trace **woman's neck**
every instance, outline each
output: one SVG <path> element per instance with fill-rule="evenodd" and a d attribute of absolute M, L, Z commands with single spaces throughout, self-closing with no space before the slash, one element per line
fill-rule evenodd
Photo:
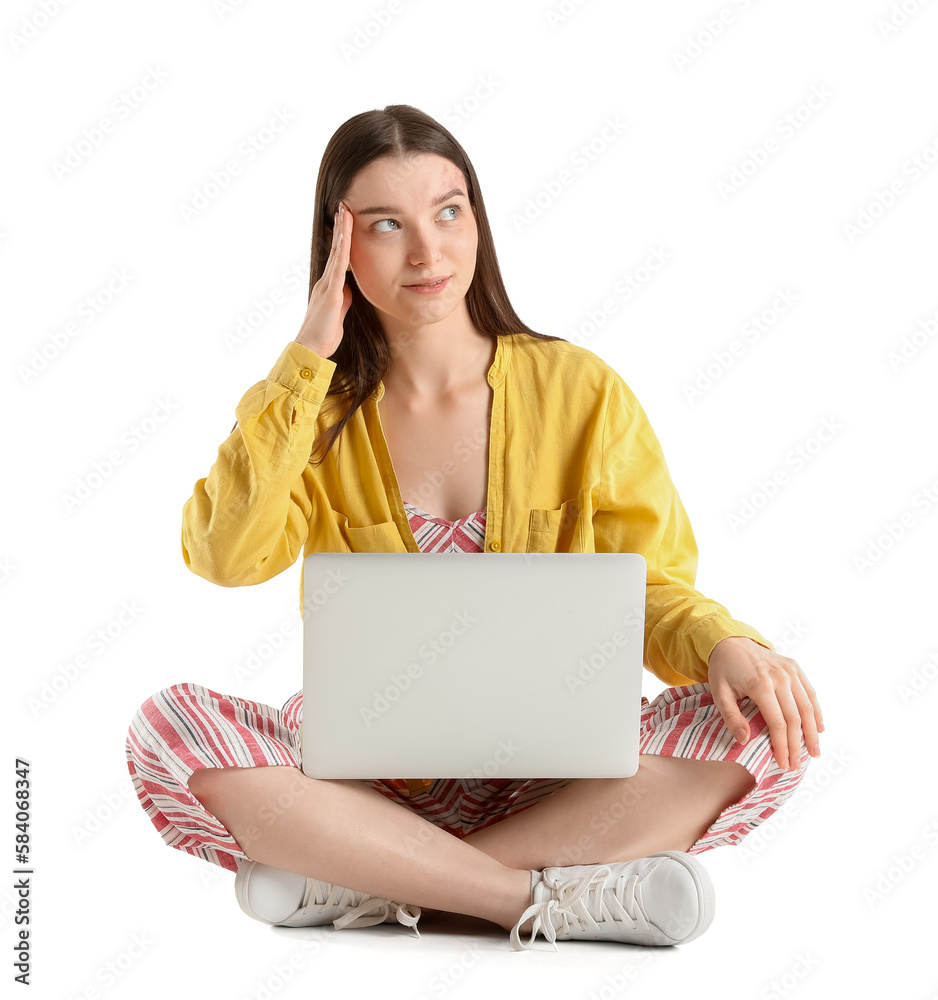
<path fill-rule="evenodd" d="M 496 338 L 480 332 L 471 325 L 447 330 L 440 323 L 414 330 L 387 333 L 392 355 L 391 366 L 384 379 L 386 393 L 414 401 L 430 402 L 458 394 L 485 383 L 497 349 Z"/>

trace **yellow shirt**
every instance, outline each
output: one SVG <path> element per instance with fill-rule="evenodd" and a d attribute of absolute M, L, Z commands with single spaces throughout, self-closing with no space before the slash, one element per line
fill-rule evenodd
<path fill-rule="evenodd" d="M 731 617 L 727 609 L 694 589 L 698 552 L 692 528 L 646 414 L 620 375 L 592 351 L 565 341 L 547 341 L 521 333 L 499 336 L 487 379 L 492 391 L 486 522 L 484 552 L 639 552 L 647 562 L 644 665 L 669 686 L 706 681 L 708 656 L 719 639 L 743 635 L 770 649 L 775 648 L 752 627 Z M 182 551 L 189 570 L 214 583 L 231 587 L 264 583 L 314 551 L 419 551 L 405 512 L 378 411 L 383 381 L 357 410 L 320 466 L 308 464 L 313 440 L 345 412 L 324 400 L 337 364 L 291 340 L 266 378 L 249 388 L 236 408 L 237 425 L 221 446 L 207 477 L 198 480 L 183 510 Z M 300 611 L 303 606 L 303 580 L 300 572 Z"/>

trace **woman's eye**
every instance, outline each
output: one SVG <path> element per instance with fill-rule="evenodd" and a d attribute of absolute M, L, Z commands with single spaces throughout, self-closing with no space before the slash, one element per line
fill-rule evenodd
<path fill-rule="evenodd" d="M 396 220 L 390 219 L 382 219 L 375 223 L 372 228 L 377 232 L 384 233 L 395 231 L 400 228 L 399 224 Z M 441 217 L 446 211 L 454 214 L 448 218 L 445 218 L 441 221 L 455 221 L 462 210 L 460 206 L 456 205 L 449 205 L 440 212 Z M 380 228 L 386 226 L 395 228 Z"/>

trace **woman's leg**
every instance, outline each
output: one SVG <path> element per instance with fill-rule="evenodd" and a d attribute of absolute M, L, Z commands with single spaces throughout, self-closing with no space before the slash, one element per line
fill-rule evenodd
<path fill-rule="evenodd" d="M 465 841 L 511 868 L 541 869 L 548 867 L 628 861 L 665 850 L 688 851 L 726 807 L 740 799 L 755 786 L 755 780 L 743 766 L 733 762 L 692 760 L 641 754 L 637 774 L 623 779 L 574 779 L 553 794 L 518 813 L 466 836 Z"/>
<path fill-rule="evenodd" d="M 530 903 L 530 870 L 509 867 L 440 828 L 358 780 L 312 779 L 291 766 L 205 768 L 192 774 L 188 790 L 223 824 L 251 860 L 394 901 L 481 917 L 510 930 Z"/>
<path fill-rule="evenodd" d="M 464 839 L 507 865 L 518 867 L 602 863 L 634 859 L 664 850 L 677 850 L 695 854 L 723 845 L 734 845 L 772 814 L 798 786 L 809 758 L 803 739 L 799 770 L 782 772 L 774 758 L 765 720 L 751 699 L 742 699 L 740 709 L 750 726 L 750 740 L 742 746 L 728 732 L 706 683 L 664 689 L 652 702 L 642 699 L 639 772 L 627 779 L 578 779 L 504 819 L 486 822 Z"/>
<path fill-rule="evenodd" d="M 296 693 L 281 710 L 214 691 L 201 685 L 183 683 L 163 689 L 144 702 L 132 720 L 126 743 L 127 761 L 140 802 L 166 844 L 236 872 L 249 859 L 401 902 L 477 915 L 510 930 L 530 901 L 530 873 L 509 869 L 360 781 L 320 781 L 307 778 L 299 769 L 299 737 L 302 721 L 302 693 Z"/>
<path fill-rule="evenodd" d="M 140 804 L 166 845 L 236 873 L 245 857 L 233 837 L 188 790 L 188 780 L 195 770 L 230 766 L 293 765 L 299 764 L 296 728 L 291 715 L 261 703 L 223 694 L 199 684 L 183 682 L 166 687 L 145 700 L 132 718 L 125 743 L 127 765 Z M 289 708 L 302 696 L 294 696 L 287 704 Z"/>

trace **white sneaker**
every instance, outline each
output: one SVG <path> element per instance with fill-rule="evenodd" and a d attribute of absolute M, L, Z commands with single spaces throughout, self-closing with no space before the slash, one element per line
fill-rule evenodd
<path fill-rule="evenodd" d="M 600 940 L 645 945 L 673 945 L 687 943 L 702 934 L 711 924 L 714 914 L 714 889 L 708 874 L 696 859 L 684 852 L 664 851 L 635 861 L 564 867 L 549 867 L 540 872 L 532 871 L 531 903 L 509 934 L 514 950 L 521 950 L 532 946 L 539 929 L 557 952 L 556 940 Z M 521 941 L 520 926 L 533 916 L 530 939 Z"/>
<path fill-rule="evenodd" d="M 397 921 L 414 929 L 416 936 L 420 937 L 416 925 L 421 913 L 420 906 L 401 904 L 383 897 L 378 897 L 279 869 L 253 861 L 241 863 L 235 878 L 236 898 L 242 910 L 254 919 L 278 926 L 319 926 L 333 923 L 337 930 Z"/>

